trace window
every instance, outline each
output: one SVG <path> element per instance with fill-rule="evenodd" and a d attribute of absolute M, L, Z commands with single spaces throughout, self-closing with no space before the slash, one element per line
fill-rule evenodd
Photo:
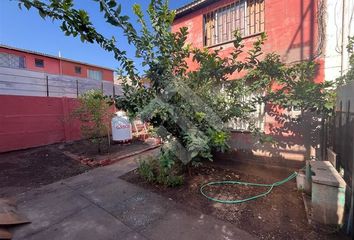
<path fill-rule="evenodd" d="M 102 80 L 102 73 L 101 71 L 91 70 L 89 68 L 88 73 L 88 78 L 90 78 L 96 80 Z"/>
<path fill-rule="evenodd" d="M 250 118 L 248 119 L 235 118 L 228 123 L 228 127 L 234 130 L 245 131 L 249 131 L 251 126 L 258 128 L 262 131 L 264 131 L 265 117 L 265 106 L 264 104 L 256 103 L 255 106 L 255 111 L 250 114 Z M 251 103 L 252 101 L 254 105 L 254 99 L 260 96 L 260 94 L 254 93 L 253 94 L 246 96 L 242 96 L 241 98 L 241 102 L 246 105 Z"/>
<path fill-rule="evenodd" d="M 38 67 L 43 68 L 44 66 L 44 60 L 42 59 L 35 59 L 35 66 Z"/>
<path fill-rule="evenodd" d="M 79 66 L 75 66 L 75 73 L 77 74 L 81 74 L 81 67 Z"/>
<path fill-rule="evenodd" d="M 0 53 L 0 66 L 4 67 L 15 68 L 25 68 L 25 58 L 24 56 L 20 56 L 12 54 L 4 53 Z"/>
<path fill-rule="evenodd" d="M 243 37 L 263 32 L 264 30 L 264 0 L 238 0 L 231 4 L 204 15 L 204 46 L 210 46 L 215 45 L 223 43 L 230 41 L 234 39 L 234 33 L 237 29 Z"/>

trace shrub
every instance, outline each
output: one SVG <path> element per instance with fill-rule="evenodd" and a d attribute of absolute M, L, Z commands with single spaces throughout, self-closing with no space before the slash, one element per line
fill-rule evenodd
<path fill-rule="evenodd" d="M 169 187 L 174 187 L 182 185 L 184 183 L 184 179 L 183 175 L 178 175 L 180 169 L 172 164 L 168 163 L 170 162 L 174 163 L 174 161 L 167 161 L 166 154 L 161 154 L 159 158 L 154 158 L 150 157 L 140 161 L 138 169 L 138 174 L 145 180 L 150 183 L 155 183 L 163 185 Z"/>
<path fill-rule="evenodd" d="M 80 106 L 74 110 L 72 114 L 73 117 L 78 119 L 81 123 L 81 131 L 84 137 L 89 139 L 93 144 L 97 144 L 97 149 L 100 154 L 102 151 L 103 136 L 107 136 L 108 144 L 110 139 L 110 122 L 113 115 L 112 111 L 110 111 L 110 100 L 99 90 L 89 90 L 79 97 Z"/>
<path fill-rule="evenodd" d="M 144 160 L 139 163 L 138 172 L 138 174 L 148 182 L 154 182 L 156 177 L 155 176 L 151 162 L 151 161 Z"/>

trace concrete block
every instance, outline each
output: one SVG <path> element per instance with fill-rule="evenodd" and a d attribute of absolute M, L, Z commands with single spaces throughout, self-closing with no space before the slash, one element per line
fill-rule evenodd
<path fill-rule="evenodd" d="M 299 172 L 296 178 L 297 185 L 297 189 L 300 190 L 304 190 L 305 188 L 305 174 L 303 172 Z"/>
<path fill-rule="evenodd" d="M 344 217 L 345 195 L 345 188 L 341 188 L 320 184 L 313 182 L 312 185 L 312 193 L 311 197 L 312 207 L 312 212 L 313 220 L 320 223 L 332 225 L 339 225 L 343 224 Z"/>
<path fill-rule="evenodd" d="M 313 220 L 320 223 L 332 225 L 339 225 L 343 224 L 344 216 L 345 198 L 346 184 L 345 182 L 333 166 L 329 161 L 311 161 L 311 169 L 313 173 L 312 180 L 312 190 L 311 194 L 312 212 Z"/>

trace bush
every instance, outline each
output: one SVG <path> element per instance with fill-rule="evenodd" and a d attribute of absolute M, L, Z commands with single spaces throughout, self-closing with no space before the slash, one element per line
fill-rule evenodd
<path fill-rule="evenodd" d="M 154 182 L 155 180 L 155 176 L 151 162 L 152 161 L 148 161 L 144 160 L 145 161 L 141 161 L 138 168 L 138 172 L 140 176 L 144 178 L 147 182 Z"/>
<path fill-rule="evenodd" d="M 166 154 L 161 154 L 159 158 L 153 158 L 151 157 L 144 160 L 140 161 L 138 169 L 138 174 L 145 180 L 150 183 L 155 183 L 163 185 L 169 187 L 176 187 L 184 184 L 184 179 L 183 175 L 178 175 L 179 171 L 179 167 L 170 165 L 166 167 Z"/>
<path fill-rule="evenodd" d="M 101 146 L 104 141 L 103 136 L 107 136 L 108 144 L 110 144 L 110 124 L 113 114 L 110 109 L 111 105 L 109 98 L 104 95 L 100 90 L 90 90 L 79 96 L 79 100 L 80 104 L 72 113 L 72 117 L 77 118 L 81 123 L 81 132 L 85 138 L 88 138 L 93 144 L 97 144 L 97 149 L 100 154 L 102 151 L 102 146 Z"/>

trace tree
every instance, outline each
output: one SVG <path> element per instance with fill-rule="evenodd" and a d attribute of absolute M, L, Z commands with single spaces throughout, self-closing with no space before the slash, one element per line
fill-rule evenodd
<path fill-rule="evenodd" d="M 171 168 L 176 161 L 188 166 L 204 159 L 212 159 L 212 151 L 225 151 L 228 147 L 229 131 L 226 124 L 230 119 L 239 118 L 250 122 L 257 103 L 275 103 L 284 106 L 298 106 L 313 111 L 322 111 L 327 108 L 328 83 L 316 85 L 313 81 L 314 64 L 310 62 L 287 66 L 280 61 L 280 57 L 275 54 L 264 55 L 261 48 L 267 36 L 263 35 L 253 43 L 253 48 L 247 51 L 245 59 L 240 57 L 245 50 L 239 33 L 235 32 L 234 50 L 228 57 L 220 57 L 219 50 L 195 49 L 186 43 L 188 30 L 185 26 L 177 32 L 171 32 L 171 26 L 176 12 L 168 10 L 168 1 L 151 0 L 147 12 L 149 16 L 145 16 L 140 6 L 135 4 L 133 9 L 140 25 L 140 30 L 136 30 L 127 16 L 121 14 L 121 5 L 114 0 L 96 0 L 108 23 L 122 29 L 129 42 L 136 48 L 136 56 L 142 59 L 142 64 L 146 66 L 145 77 L 151 81 L 151 87 L 147 88 L 143 85 L 132 60 L 128 59 L 124 51 L 118 48 L 114 38 L 107 38 L 96 31 L 85 11 L 75 9 L 71 0 L 50 0 L 46 3 L 36 0 L 20 0 L 20 6 L 24 5 L 28 9 L 32 7 L 36 8 L 41 16 L 61 21 L 61 28 L 67 35 L 80 36 L 81 40 L 99 44 L 102 48 L 113 53 L 132 82 L 123 86 L 124 95 L 116 99 L 117 107 L 126 110 L 131 117 L 139 117 L 156 127 L 160 136 L 166 141 L 160 159 L 161 165 Z M 246 76 L 234 81 L 228 81 L 228 75 L 239 72 L 247 72 Z M 188 69 L 187 59 L 191 59 L 200 66 L 197 70 L 192 71 Z M 245 101 L 240 98 L 251 93 L 259 93 L 259 97 Z M 260 137 L 264 136 L 252 123 L 249 128 Z M 274 93 L 271 87 L 276 84 L 282 87 Z M 144 21 L 148 17 L 149 22 Z"/>
<path fill-rule="evenodd" d="M 354 81 L 354 36 L 350 36 L 352 37 L 348 37 L 349 42 L 347 46 L 347 51 L 349 55 L 349 68 L 347 72 L 342 76 L 337 79 L 340 85 L 343 85 L 350 82 Z"/>
<path fill-rule="evenodd" d="M 97 144 L 98 153 L 102 153 L 102 144 L 104 140 L 103 136 L 107 136 L 109 145 L 110 139 L 110 121 L 113 115 L 110 109 L 111 105 L 109 99 L 107 99 L 100 90 L 90 90 L 79 96 L 80 105 L 73 111 L 72 116 L 78 119 L 81 123 L 81 132 L 83 136 L 89 139 L 92 143 Z"/>

